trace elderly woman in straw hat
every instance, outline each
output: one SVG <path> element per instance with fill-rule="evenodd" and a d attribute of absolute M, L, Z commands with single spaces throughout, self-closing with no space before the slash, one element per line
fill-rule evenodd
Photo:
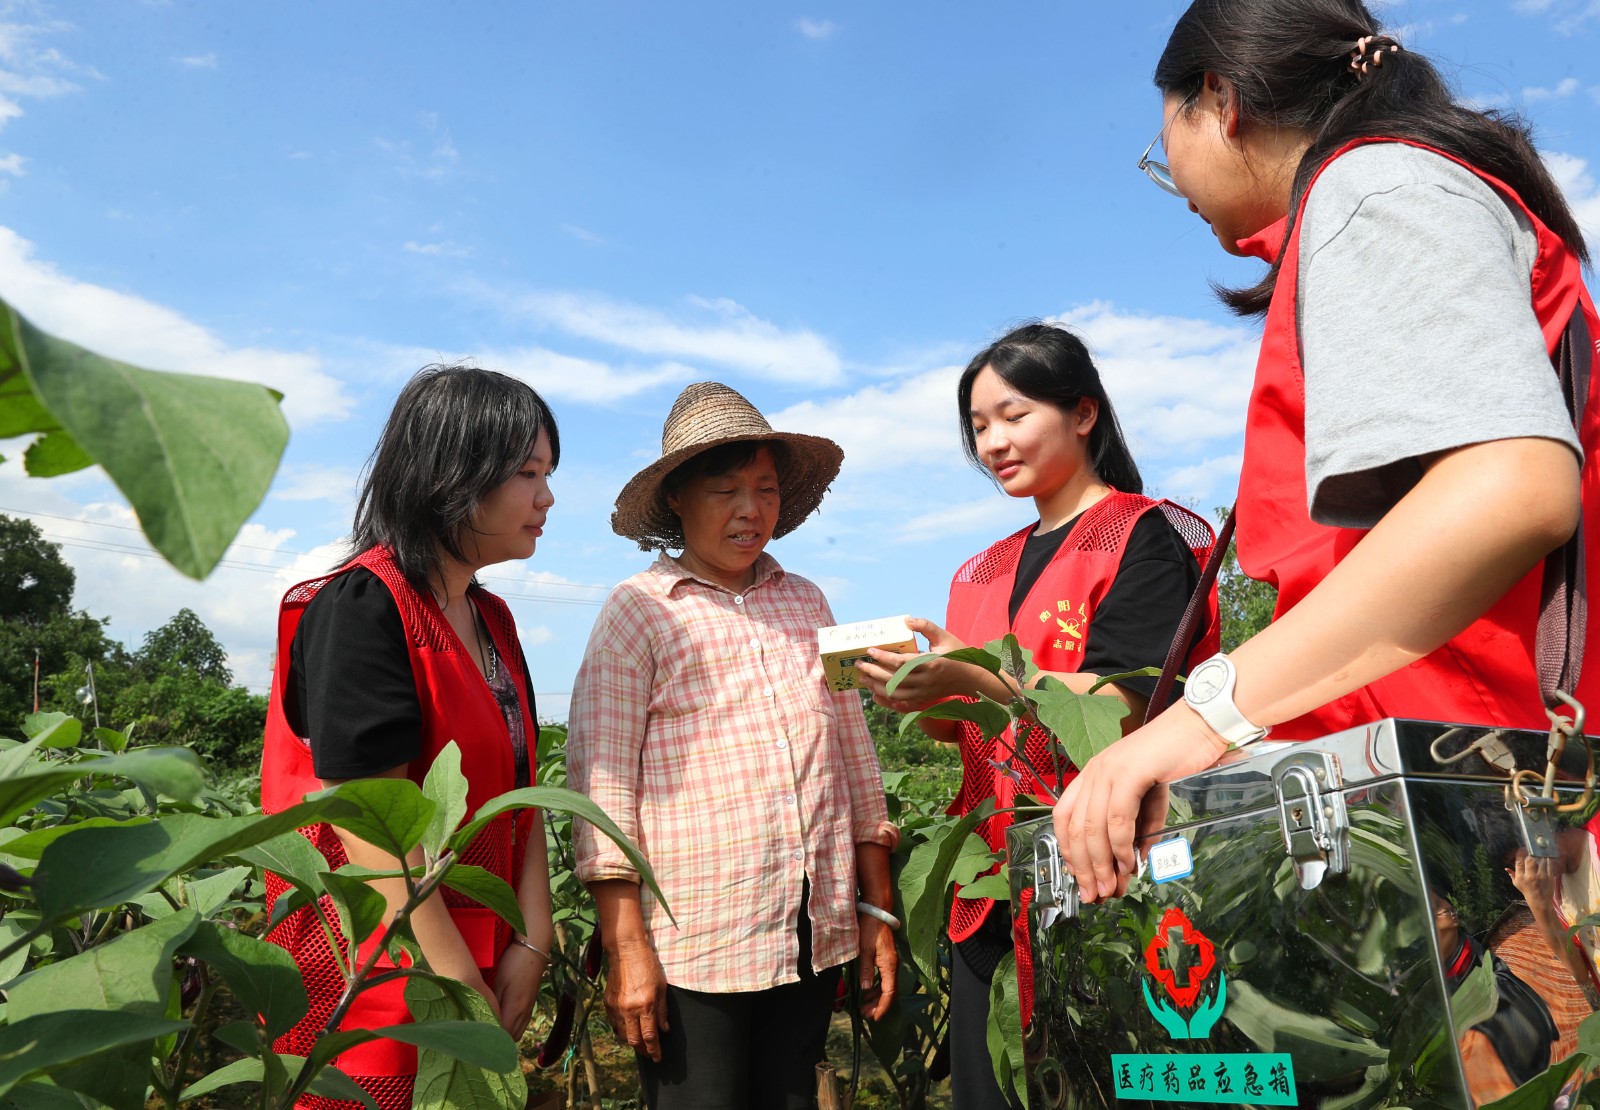
<path fill-rule="evenodd" d="M 776 432 L 745 398 L 720 383 L 698 383 L 681 393 L 664 424 L 661 458 L 631 479 L 617 499 L 613 530 L 659 553 L 653 565 L 615 588 L 596 624 L 574 690 L 568 750 L 569 783 L 598 802 L 643 849 L 664 891 L 674 923 L 609 841 L 581 822 L 576 827 L 577 872 L 596 898 L 609 967 L 605 1001 L 613 1027 L 636 1050 L 647 1103 L 653 1110 L 811 1106 L 828 1022 L 844 965 L 855 957 L 867 1015 L 881 1017 L 893 1001 L 896 967 L 888 857 L 897 835 L 888 820 L 876 755 L 855 692 L 835 694 L 824 685 L 815 631 L 834 622 L 827 601 L 814 583 L 784 570 L 764 548 L 811 516 L 842 463 L 842 450 L 827 438 Z"/>

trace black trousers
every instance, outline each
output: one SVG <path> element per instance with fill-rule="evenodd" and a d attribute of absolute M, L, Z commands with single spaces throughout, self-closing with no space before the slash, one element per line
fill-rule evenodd
<path fill-rule="evenodd" d="M 995 1078 L 987 1043 L 990 991 L 996 967 L 1005 954 L 1013 950 L 1010 916 L 1006 904 L 996 904 L 976 933 L 955 945 L 952 963 L 949 1033 L 951 1054 L 950 1090 L 952 1110 L 1022 1110 L 1021 1103 L 1007 1098 Z"/>
<path fill-rule="evenodd" d="M 818 974 L 811 970 L 811 934 L 804 896 L 798 922 L 800 981 L 753 992 L 706 993 L 669 985 L 667 994 L 669 1029 L 661 1038 L 662 1059 L 658 1064 L 640 1052 L 637 1056 L 646 1107 L 650 1110 L 812 1110 L 816 1095 L 816 1064 L 824 1059 L 826 1037 L 843 968 L 835 967 Z"/>

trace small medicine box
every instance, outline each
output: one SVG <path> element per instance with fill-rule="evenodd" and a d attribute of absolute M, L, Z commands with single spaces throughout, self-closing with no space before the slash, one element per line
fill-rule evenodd
<path fill-rule="evenodd" d="M 819 628 L 818 645 L 826 682 L 833 691 L 845 691 L 859 688 L 854 662 L 874 647 L 901 653 L 916 653 L 919 649 L 907 624 L 908 616 L 903 615 Z"/>

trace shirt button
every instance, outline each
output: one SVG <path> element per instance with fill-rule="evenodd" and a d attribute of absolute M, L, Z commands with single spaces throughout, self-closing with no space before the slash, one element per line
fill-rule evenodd
<path fill-rule="evenodd" d="M 780 749 L 785 749 L 787 746 L 787 739 L 780 739 L 776 741 L 776 747 Z"/>
<path fill-rule="evenodd" d="M 760 646 L 759 640 L 754 638 L 749 641 L 749 647 L 754 650 L 758 650 Z"/>
<path fill-rule="evenodd" d="M 741 595 L 735 595 L 733 599 L 735 605 L 743 606 L 744 602 L 744 597 Z"/>
<path fill-rule="evenodd" d="M 762 696 L 767 697 L 773 696 L 773 689 L 769 686 L 762 689 Z"/>
<path fill-rule="evenodd" d="M 793 794 L 786 794 L 784 797 L 784 801 L 786 805 L 793 805 L 795 801 L 795 798 Z"/>
<path fill-rule="evenodd" d="M 792 860 L 799 861 L 803 860 L 803 850 L 796 849 L 792 854 Z"/>

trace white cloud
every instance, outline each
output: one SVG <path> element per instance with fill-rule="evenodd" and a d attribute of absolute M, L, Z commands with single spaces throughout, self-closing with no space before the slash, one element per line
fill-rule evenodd
<path fill-rule="evenodd" d="M 449 177 L 459 169 L 460 156 L 448 129 L 443 125 L 436 112 L 422 112 L 417 117 L 422 133 L 419 141 L 415 142 L 410 138 L 396 140 L 383 137 L 374 138 L 373 142 L 376 147 L 393 158 L 398 172 L 403 176 L 438 181 Z"/>
<path fill-rule="evenodd" d="M 1260 339 L 1252 329 L 1193 319 L 1124 312 L 1102 301 L 1069 310 L 1055 319 L 1081 333 L 1093 351 L 1106 388 L 1137 458 L 1192 457 L 1218 440 L 1241 433 Z"/>
<path fill-rule="evenodd" d="M 353 505 L 356 496 L 358 476 L 357 471 L 351 467 L 289 463 L 281 467 L 275 476 L 268 496 L 277 500 L 298 502 L 326 500 L 340 506 Z M 338 514 L 343 518 L 352 518 L 352 512 Z"/>
<path fill-rule="evenodd" d="M 669 361 L 645 367 L 614 367 L 604 362 L 562 354 L 539 346 L 519 349 L 484 353 L 473 361 L 522 378 L 548 399 L 563 399 L 601 405 L 668 383 L 689 381 L 701 375 L 692 367 Z"/>
<path fill-rule="evenodd" d="M 190 68 L 213 70 L 218 69 L 218 57 L 213 51 L 200 55 L 183 56 L 176 59 L 179 65 Z"/>
<path fill-rule="evenodd" d="M 1562 190 L 1587 241 L 1593 246 L 1600 247 L 1600 188 L 1585 159 L 1563 153 L 1547 153 L 1543 156 L 1547 167 Z"/>
<path fill-rule="evenodd" d="M 1566 77 L 1553 88 L 1527 87 L 1522 90 L 1522 100 L 1528 104 L 1568 99 L 1580 88 L 1580 81 L 1574 77 Z"/>
<path fill-rule="evenodd" d="M 1560 34 L 1570 35 L 1591 21 L 1600 18 L 1600 0 L 1515 0 L 1513 7 L 1517 12 L 1527 15 L 1546 15 L 1551 18 L 1554 29 Z"/>
<path fill-rule="evenodd" d="M 13 176 L 21 176 L 24 172 L 23 167 L 25 159 L 19 154 L 11 153 L 0 158 L 0 173 L 9 174 Z"/>
<path fill-rule="evenodd" d="M 806 329 L 787 330 L 758 317 L 732 299 L 687 298 L 684 311 L 674 314 L 593 294 L 569 292 L 532 293 L 508 298 L 494 290 L 479 286 L 478 295 L 502 303 L 507 310 L 575 336 L 661 359 L 678 359 L 718 363 L 766 380 L 826 387 L 841 378 L 841 359 L 825 339 Z"/>
<path fill-rule="evenodd" d="M 1030 506 L 1022 507 L 1012 499 L 997 492 L 994 496 L 957 505 L 939 505 L 904 522 L 896 529 L 895 539 L 908 543 L 920 543 L 952 537 L 976 534 L 999 536 L 1015 530 L 1034 519 Z"/>
<path fill-rule="evenodd" d="M 1149 488 L 1209 508 L 1232 498 L 1238 469 L 1238 447 L 1260 339 L 1251 328 L 1193 319 L 1141 314 L 1098 301 L 1071 309 L 1055 319 L 1086 338 Z M 841 478 L 829 496 L 829 506 L 858 520 L 870 514 L 874 526 L 903 541 L 930 541 L 944 535 L 1000 531 L 1012 520 L 1020 527 L 1018 504 L 1001 495 L 950 504 L 966 482 L 956 403 L 959 364 L 868 385 L 848 394 L 800 402 L 772 415 L 773 427 L 826 436 L 841 444 L 846 456 Z M 884 497 L 884 483 L 893 482 L 893 498 Z"/>
<path fill-rule="evenodd" d="M 794 26 L 805 38 L 815 41 L 825 40 L 833 36 L 838 28 L 832 20 L 803 17 L 794 21 Z"/>
<path fill-rule="evenodd" d="M 293 424 L 343 418 L 352 404 L 341 383 L 323 369 L 320 357 L 313 353 L 227 345 L 214 333 L 169 308 L 131 294 L 74 279 L 36 257 L 34 245 L 10 229 L 0 225 L 0 287 L 9 303 L 40 327 L 97 352 L 142 366 L 261 383 L 285 392 L 284 408 Z"/>
<path fill-rule="evenodd" d="M 466 257 L 471 253 L 468 249 L 446 242 L 421 243 L 408 240 L 403 245 L 403 250 L 410 253 L 449 257 Z"/>
<path fill-rule="evenodd" d="M 607 239 L 580 226 L 568 223 L 563 223 L 559 227 L 564 233 L 579 241 L 594 245 L 603 245 L 607 243 Z"/>

